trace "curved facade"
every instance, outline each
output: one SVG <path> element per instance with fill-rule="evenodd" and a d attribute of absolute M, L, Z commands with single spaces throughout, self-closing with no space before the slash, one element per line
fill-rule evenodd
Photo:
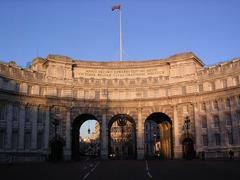
<path fill-rule="evenodd" d="M 76 158 L 78 154 L 76 148 L 79 128 L 83 122 L 89 119 L 95 119 L 100 123 L 101 149 L 101 156 L 104 160 L 109 157 L 110 152 L 109 143 L 110 126 L 116 118 L 122 115 L 128 119 L 133 125 L 135 133 L 135 143 L 134 150 L 138 159 L 143 159 L 146 152 L 146 130 L 145 121 L 152 120 L 161 125 L 162 132 L 168 132 L 162 137 L 166 137 L 164 147 L 168 158 L 182 158 L 184 153 L 184 143 L 186 138 L 190 138 L 193 142 L 195 152 L 205 151 L 205 156 L 210 158 L 226 156 L 230 149 L 235 152 L 235 156 L 240 156 L 240 59 L 236 59 L 209 67 L 205 67 L 202 61 L 191 52 L 176 55 L 160 60 L 117 62 L 99 62 L 75 60 L 65 56 L 50 55 L 46 58 L 37 58 L 33 60 L 30 68 L 24 69 L 17 66 L 12 62 L 0 64 L 0 150 L 1 156 L 14 154 L 18 158 L 44 158 L 53 151 L 51 144 L 54 139 L 58 139 L 62 144 L 64 159 Z M 187 132 L 183 130 L 187 116 L 190 121 Z"/>

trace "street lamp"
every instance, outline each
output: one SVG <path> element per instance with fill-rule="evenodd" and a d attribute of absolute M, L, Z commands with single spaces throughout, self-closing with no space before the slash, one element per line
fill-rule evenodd
<path fill-rule="evenodd" d="M 184 148 L 184 153 L 185 158 L 190 159 L 192 159 L 193 155 L 193 149 L 192 144 L 193 146 L 192 142 L 189 137 L 190 121 L 190 120 L 189 116 L 186 116 L 185 118 L 183 127 L 185 132 Z"/>
<path fill-rule="evenodd" d="M 58 119 L 54 119 L 54 121 L 52 123 L 54 127 L 55 137 L 56 140 L 57 138 L 57 127 L 59 124 L 59 120 Z"/>
<path fill-rule="evenodd" d="M 186 136 L 186 138 L 189 138 L 189 134 L 190 124 L 190 120 L 189 116 L 186 116 L 184 122 L 184 126 L 183 126 Z"/>

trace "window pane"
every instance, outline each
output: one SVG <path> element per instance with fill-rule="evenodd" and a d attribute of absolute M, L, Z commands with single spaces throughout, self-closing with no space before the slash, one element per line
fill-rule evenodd
<path fill-rule="evenodd" d="M 203 146 L 208 146 L 208 136 L 207 135 L 203 135 L 202 138 L 203 142 Z"/>
<path fill-rule="evenodd" d="M 220 141 L 220 134 L 215 134 L 215 137 L 216 145 L 220 145 L 221 144 Z"/>

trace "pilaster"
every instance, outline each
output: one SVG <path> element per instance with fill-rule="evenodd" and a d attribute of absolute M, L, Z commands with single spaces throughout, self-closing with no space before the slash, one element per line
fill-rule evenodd
<path fill-rule="evenodd" d="M 101 158 L 104 160 L 108 159 L 108 135 L 107 120 L 107 109 L 104 109 L 102 114 L 102 118 L 101 125 L 102 123 L 101 134 L 101 138 L 102 140 L 101 143 L 102 141 L 101 146 L 102 146 L 101 149 Z"/>
<path fill-rule="evenodd" d="M 32 126 L 31 137 L 32 135 L 31 140 L 31 149 L 36 150 L 37 148 L 37 124 L 38 112 L 38 108 L 37 106 L 33 106 L 31 109 L 31 114 Z"/>
<path fill-rule="evenodd" d="M 144 124 L 142 118 L 142 109 L 143 108 L 139 107 L 137 109 L 138 114 L 137 127 L 137 159 L 144 159 Z"/>
<path fill-rule="evenodd" d="M 173 112 L 174 118 L 173 116 L 174 120 L 173 118 L 174 127 L 173 125 L 174 131 L 174 138 L 175 136 L 174 141 L 174 158 L 179 159 L 182 157 L 182 149 L 179 141 L 180 139 L 179 126 L 179 122 L 177 110 L 177 105 L 174 105 L 173 108 Z"/>
<path fill-rule="evenodd" d="M 5 117 L 6 117 L 7 127 L 7 144 L 6 142 L 7 149 L 11 149 L 12 147 L 12 125 L 13 109 L 13 105 L 10 103 L 9 102 L 6 106 Z"/>
<path fill-rule="evenodd" d="M 24 140 L 25 124 L 25 106 L 24 104 L 20 104 L 19 113 L 19 149 L 22 150 L 24 149 Z"/>
<path fill-rule="evenodd" d="M 50 108 L 48 107 L 46 107 L 45 112 L 46 116 L 45 116 L 46 118 L 44 124 L 44 133 L 45 131 L 44 136 L 44 149 L 47 150 L 49 149 L 49 139 L 50 123 Z"/>

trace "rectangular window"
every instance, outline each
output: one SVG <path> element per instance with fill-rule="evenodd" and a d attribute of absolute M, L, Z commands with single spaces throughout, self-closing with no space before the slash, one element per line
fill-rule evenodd
<path fill-rule="evenodd" d="M 214 91 L 215 89 L 215 82 L 211 82 L 211 91 Z"/>
<path fill-rule="evenodd" d="M 17 105 L 13 105 L 13 121 L 18 121 L 19 115 L 19 106 Z"/>
<path fill-rule="evenodd" d="M 32 94 L 32 86 L 30 85 L 28 85 L 27 90 L 27 94 Z"/>
<path fill-rule="evenodd" d="M 98 100 L 100 99 L 100 91 L 98 90 L 96 91 L 95 92 L 95 99 Z"/>
<path fill-rule="evenodd" d="M 165 91 L 165 95 L 167 96 L 171 96 L 171 89 L 170 88 L 166 88 Z"/>
<path fill-rule="evenodd" d="M 182 89 L 182 95 L 186 95 L 186 86 L 183 86 Z"/>
<path fill-rule="evenodd" d="M 206 111 L 206 104 L 203 102 L 201 105 L 201 107 L 202 111 Z"/>
<path fill-rule="evenodd" d="M 214 101 L 213 104 L 214 109 L 218 110 L 218 102 L 216 101 Z"/>
<path fill-rule="evenodd" d="M 44 110 L 45 109 L 41 109 L 39 108 L 38 112 L 37 123 L 43 125 L 45 119 L 46 113 Z"/>
<path fill-rule="evenodd" d="M 231 103 L 229 98 L 227 98 L 225 102 L 226 103 L 226 107 L 229 108 L 230 108 Z"/>
<path fill-rule="evenodd" d="M 220 125 L 219 117 L 217 116 L 213 116 L 214 126 L 214 127 L 218 128 Z"/>
<path fill-rule="evenodd" d="M 31 110 L 30 107 L 25 107 L 25 121 L 28 122 L 30 121 L 31 114 Z"/>
<path fill-rule="evenodd" d="M 208 136 L 206 135 L 202 135 L 203 146 L 208 146 Z"/>
<path fill-rule="evenodd" d="M 228 132 L 228 142 L 231 146 L 233 143 L 233 134 L 230 132 Z"/>
<path fill-rule="evenodd" d="M 202 120 L 202 128 L 207 128 L 207 121 L 206 117 L 203 117 Z"/>
<path fill-rule="evenodd" d="M 215 141 L 216 145 L 221 145 L 221 143 L 220 134 L 215 134 Z"/>
<path fill-rule="evenodd" d="M 239 85 L 240 81 L 239 80 L 239 76 L 237 76 L 232 79 L 234 79 L 233 82 L 234 80 L 234 84 L 235 86 Z"/>
<path fill-rule="evenodd" d="M 145 88 L 143 91 L 143 97 L 146 98 L 148 97 L 148 92 Z"/>
<path fill-rule="evenodd" d="M 199 92 L 203 92 L 203 84 L 199 84 Z"/>
<path fill-rule="evenodd" d="M 57 88 L 57 96 L 60 97 L 61 97 L 61 89 Z"/>
<path fill-rule="evenodd" d="M 17 83 L 15 85 L 15 92 L 20 92 L 20 85 L 21 84 Z"/>
<path fill-rule="evenodd" d="M 37 135 L 37 148 L 40 149 L 43 147 L 43 132 L 38 132 Z"/>
<path fill-rule="evenodd" d="M 24 141 L 24 148 L 26 149 L 30 149 L 31 145 L 31 133 L 29 132 L 25 132 Z"/>
<path fill-rule="evenodd" d="M 226 125 L 229 126 L 233 125 L 232 124 L 231 114 L 227 113 L 228 114 L 225 114 L 226 121 Z"/>
<path fill-rule="evenodd" d="M 44 95 L 44 89 L 45 88 L 41 87 L 39 89 L 39 95 L 42 96 Z"/>
<path fill-rule="evenodd" d="M 225 79 L 223 80 L 222 81 L 223 88 L 227 88 L 227 80 Z"/>
<path fill-rule="evenodd" d="M 73 98 L 78 98 L 78 91 L 77 90 L 73 90 Z"/>
<path fill-rule="evenodd" d="M 5 105 L 4 104 L 0 104 L 0 120 L 4 120 L 5 118 Z"/>
<path fill-rule="evenodd" d="M 19 135 L 18 137 L 18 131 L 16 130 L 14 130 L 12 134 L 12 149 L 16 149 L 14 150 L 18 149 L 18 139 Z"/>
<path fill-rule="evenodd" d="M 0 130 L 0 149 L 4 149 L 5 147 L 5 131 L 4 130 Z"/>

